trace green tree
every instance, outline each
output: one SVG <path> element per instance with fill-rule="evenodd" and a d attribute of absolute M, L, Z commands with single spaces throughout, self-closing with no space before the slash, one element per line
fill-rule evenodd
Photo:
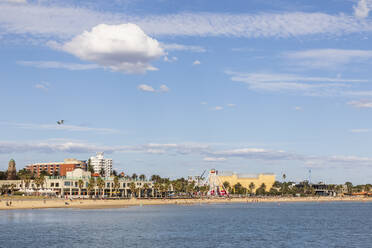
<path fill-rule="evenodd" d="M 119 181 L 119 177 L 117 176 L 115 176 L 114 179 L 114 188 L 115 194 L 117 197 L 117 192 L 119 189 L 120 185 Z"/>
<path fill-rule="evenodd" d="M 134 180 L 137 180 L 138 179 L 138 175 L 135 173 L 133 173 L 131 178 Z"/>
<path fill-rule="evenodd" d="M 229 190 L 230 188 L 230 183 L 228 181 L 224 181 L 226 182 L 223 182 L 223 186 L 225 190 Z"/>
<path fill-rule="evenodd" d="M 260 187 L 256 190 L 256 194 L 259 195 L 264 195 L 266 192 L 266 186 L 263 182 Z"/>
<path fill-rule="evenodd" d="M 79 194 L 81 197 L 81 192 L 84 185 L 84 181 L 81 179 L 79 180 L 78 181 Z"/>
<path fill-rule="evenodd" d="M 140 180 L 145 181 L 146 177 L 144 174 L 141 174 L 139 177 Z"/>
<path fill-rule="evenodd" d="M 103 191 L 102 192 L 102 198 L 104 195 L 104 188 L 105 184 L 104 180 L 100 177 L 98 177 L 97 180 L 96 184 L 99 189 L 99 192 Z"/>
<path fill-rule="evenodd" d="M 92 195 L 90 193 L 95 189 L 96 183 L 94 178 L 90 178 L 87 188 L 87 191 L 88 195 Z"/>
<path fill-rule="evenodd" d="M 351 182 L 346 182 L 345 184 L 347 188 L 348 193 L 351 194 L 352 193 L 353 185 Z"/>
<path fill-rule="evenodd" d="M 148 197 L 148 191 L 150 187 L 149 186 L 146 182 L 143 186 L 144 193 L 146 198 Z"/>
<path fill-rule="evenodd" d="M 156 196 L 157 198 L 160 191 L 161 193 L 161 185 L 163 185 L 159 182 L 155 182 L 154 185 L 154 187 Z"/>
<path fill-rule="evenodd" d="M 250 194 L 253 194 L 254 192 L 255 187 L 256 187 L 254 183 L 252 181 L 249 185 L 249 190 Z"/>
<path fill-rule="evenodd" d="M 91 164 L 91 160 L 89 157 L 87 164 L 87 171 L 91 172 L 92 175 L 94 173 L 94 169 L 92 163 Z"/>
<path fill-rule="evenodd" d="M 131 193 L 131 197 L 135 196 L 136 186 L 134 182 L 131 182 L 129 185 L 129 186 Z"/>

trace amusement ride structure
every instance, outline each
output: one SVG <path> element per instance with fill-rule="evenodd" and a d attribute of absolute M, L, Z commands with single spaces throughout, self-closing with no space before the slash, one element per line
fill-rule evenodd
<path fill-rule="evenodd" d="M 211 169 L 209 173 L 208 177 L 206 181 L 206 185 L 210 186 L 209 187 L 208 195 L 215 196 L 228 196 L 229 194 L 227 190 L 224 186 L 218 175 L 218 171 L 214 169 Z"/>

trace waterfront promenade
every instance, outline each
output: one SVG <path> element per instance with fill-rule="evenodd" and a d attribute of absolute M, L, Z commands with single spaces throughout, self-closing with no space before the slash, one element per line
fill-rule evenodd
<path fill-rule="evenodd" d="M 154 205 L 164 205 L 177 204 L 181 205 L 218 204 L 241 203 L 245 203 L 249 204 L 265 202 L 275 202 L 279 203 L 294 202 L 352 202 L 350 201 L 361 202 L 372 201 L 372 197 L 295 197 L 271 197 L 259 198 L 251 197 L 249 198 L 215 198 L 193 199 L 113 199 L 67 199 L 24 199 L 0 198 L 0 210 L 23 209 L 59 208 L 71 208 L 90 209 L 113 208 L 117 208 L 133 206 Z"/>

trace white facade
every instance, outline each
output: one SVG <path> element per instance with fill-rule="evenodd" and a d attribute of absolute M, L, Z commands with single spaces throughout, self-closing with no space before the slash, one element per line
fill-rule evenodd
<path fill-rule="evenodd" d="M 104 177 L 108 177 L 111 176 L 112 172 L 112 159 L 105 159 L 104 157 L 104 153 L 102 152 L 97 152 L 95 157 L 91 157 L 90 160 L 91 166 L 93 167 L 94 173 L 96 173 L 100 174 L 100 173 L 103 168 L 104 173 Z"/>
<path fill-rule="evenodd" d="M 66 172 L 66 178 L 68 179 L 72 178 L 85 179 L 90 179 L 91 177 L 91 173 L 89 171 L 85 171 L 79 168 L 75 169 L 76 170 Z"/>

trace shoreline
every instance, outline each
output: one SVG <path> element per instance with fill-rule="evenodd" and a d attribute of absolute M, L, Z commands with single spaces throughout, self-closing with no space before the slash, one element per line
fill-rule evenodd
<path fill-rule="evenodd" d="M 12 199 L 10 198 L 0 199 L 0 210 L 42 209 L 53 208 L 64 208 L 87 209 L 99 209 L 122 208 L 133 206 L 156 205 L 181 205 L 214 204 L 220 204 L 243 203 L 251 204 L 258 203 L 281 203 L 310 202 L 372 202 L 372 197 L 294 197 L 273 197 L 261 198 L 251 197 L 249 198 L 214 198 L 192 199 L 75 199 L 71 200 L 59 199 Z M 11 202 L 10 206 L 7 206 L 7 202 L 8 204 Z"/>

